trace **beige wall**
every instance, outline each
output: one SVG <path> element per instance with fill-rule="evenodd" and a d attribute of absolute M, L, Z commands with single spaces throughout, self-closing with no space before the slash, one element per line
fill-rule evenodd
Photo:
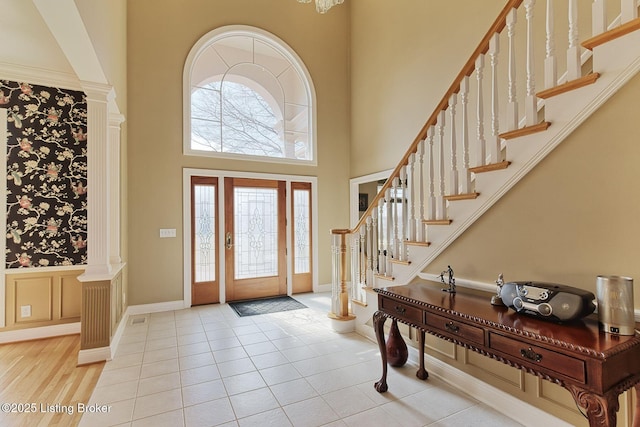
<path fill-rule="evenodd" d="M 129 304 L 142 304 L 183 299 L 182 167 L 318 176 L 319 284 L 330 283 L 330 249 L 329 228 L 348 227 L 349 130 L 348 35 L 349 6 L 344 4 L 323 15 L 316 14 L 314 7 L 291 0 L 263 1 L 239 0 L 192 0 L 188 2 L 163 2 L 162 7 L 154 0 L 128 1 L 128 222 Z M 296 166 L 189 157 L 182 156 L 182 76 L 185 59 L 194 43 L 206 33 L 220 26 L 234 24 L 255 26 L 274 34 L 290 45 L 303 61 L 311 74 L 317 95 L 317 121 L 318 167 Z M 158 239 L 159 228 L 177 228 L 177 239 Z"/>
<path fill-rule="evenodd" d="M 502 271 L 506 280 L 538 280 L 555 282 L 587 289 L 595 293 L 596 276 L 600 274 L 632 276 L 636 280 L 635 307 L 640 309 L 640 292 L 637 285 L 640 280 L 640 201 L 634 188 L 640 179 L 640 171 L 636 164 L 640 156 L 640 146 L 638 142 L 638 113 L 640 109 L 640 75 L 638 75 L 572 134 L 542 162 L 518 183 L 430 265 L 426 271 L 439 274 L 443 266 L 451 264 L 459 277 L 492 283 Z"/>
<path fill-rule="evenodd" d="M 454 78 L 506 3 L 502 0 L 467 1 L 463 0 L 430 1 L 398 0 L 392 2 L 380 0 L 352 0 L 351 5 L 351 66 L 352 104 L 351 178 L 394 168 L 418 133 Z"/>

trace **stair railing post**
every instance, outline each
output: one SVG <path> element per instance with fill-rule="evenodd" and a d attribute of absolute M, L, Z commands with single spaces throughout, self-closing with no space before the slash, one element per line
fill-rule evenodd
<path fill-rule="evenodd" d="M 375 233 L 375 218 L 376 210 L 374 209 L 371 216 L 366 219 L 366 252 L 367 260 L 366 258 L 365 283 L 366 286 L 370 286 L 373 282 L 373 277 L 375 258 L 374 251 L 376 247 L 374 243 Z"/>
<path fill-rule="evenodd" d="M 331 229 L 332 239 L 332 299 L 332 311 L 328 314 L 332 318 L 342 320 L 353 318 L 349 313 L 349 298 L 347 280 L 347 250 L 346 237 L 350 234 L 350 230 L 346 229 Z"/>
<path fill-rule="evenodd" d="M 581 75 L 581 64 L 578 28 L 578 5 L 577 0 L 569 0 L 568 21 L 569 30 L 568 35 L 567 64 L 567 81 L 578 79 Z"/>
<path fill-rule="evenodd" d="M 385 193 L 386 205 L 386 245 L 385 268 L 385 276 L 390 276 L 392 268 L 391 267 L 391 260 L 393 256 L 392 252 L 393 244 L 393 237 L 392 233 L 393 229 L 393 213 L 392 208 L 391 189 L 388 187 Z"/>
<path fill-rule="evenodd" d="M 360 232 L 356 231 L 351 237 L 351 277 L 351 286 L 347 288 L 350 300 L 358 300 L 358 290 L 361 285 L 361 261 L 362 249 L 360 236 Z"/>
<path fill-rule="evenodd" d="M 546 41 L 545 48 L 546 46 L 545 69 L 545 83 L 544 85 L 545 89 L 549 89 L 557 85 L 557 64 L 555 52 L 555 42 L 554 21 L 553 0 L 547 0 L 546 11 Z"/>

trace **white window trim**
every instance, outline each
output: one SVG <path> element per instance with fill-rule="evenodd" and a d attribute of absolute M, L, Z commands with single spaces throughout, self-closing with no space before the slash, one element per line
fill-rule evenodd
<path fill-rule="evenodd" d="M 192 300 L 191 295 L 191 264 L 192 260 L 191 249 L 191 177 L 195 176 L 212 177 L 218 178 L 218 194 L 216 210 L 224 204 L 224 184 L 222 180 L 226 177 L 277 180 L 286 182 L 286 216 L 287 222 L 286 233 L 287 245 L 291 243 L 293 222 L 290 210 L 292 193 L 291 188 L 291 182 L 301 182 L 312 183 L 312 207 L 311 211 L 312 219 L 312 292 L 319 292 L 318 274 L 318 204 L 317 177 L 277 174 L 256 173 L 205 169 L 183 168 L 183 257 L 184 263 L 183 292 L 183 302 L 185 308 L 191 307 Z M 220 303 L 225 303 L 226 299 L 224 250 L 219 250 L 216 260 L 219 266 L 218 278 Z M 225 224 L 224 212 L 217 210 L 219 216 L 217 240 L 219 248 L 224 248 Z M 286 274 L 287 278 L 287 295 L 292 295 L 293 271 L 293 261 L 291 256 L 287 256 Z"/>
<path fill-rule="evenodd" d="M 183 154 L 187 156 L 210 157 L 277 163 L 317 166 L 316 96 L 315 88 L 309 72 L 301 59 L 289 45 L 275 35 L 256 27 L 241 25 L 230 25 L 217 28 L 207 33 L 196 42 L 188 54 L 183 71 Z M 217 41 L 230 36 L 243 36 L 252 37 L 262 41 L 270 46 L 278 49 L 304 78 L 305 87 L 310 104 L 309 141 L 312 154 L 312 160 L 302 160 L 226 153 L 192 150 L 191 145 L 191 78 L 194 62 L 204 50 Z"/>

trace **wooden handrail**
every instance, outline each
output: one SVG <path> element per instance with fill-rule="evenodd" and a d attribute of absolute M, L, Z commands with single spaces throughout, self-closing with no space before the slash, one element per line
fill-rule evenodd
<path fill-rule="evenodd" d="M 374 207 L 377 208 L 377 204 L 391 184 L 392 178 L 399 176 L 400 171 L 403 166 L 407 165 L 410 155 L 417 151 L 417 147 L 421 140 L 426 138 L 428 128 L 436 123 L 438 114 L 442 111 L 447 109 L 449 100 L 452 94 L 459 92 L 461 83 L 464 77 L 471 75 L 475 69 L 475 61 L 478 56 L 487 52 L 489 48 L 489 41 L 494 34 L 502 31 L 506 25 L 506 17 L 511 10 L 520 6 L 524 0 L 509 0 L 463 67 L 417 136 L 387 180 L 380 191 L 376 195 L 365 212 L 356 225 L 350 232 L 352 233 L 359 229 L 364 223 Z"/>

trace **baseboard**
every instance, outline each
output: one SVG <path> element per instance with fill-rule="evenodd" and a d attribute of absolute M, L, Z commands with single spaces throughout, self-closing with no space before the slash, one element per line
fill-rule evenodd
<path fill-rule="evenodd" d="M 22 329 L 0 332 L 0 344 L 31 340 L 48 338 L 66 335 L 80 334 L 80 322 L 72 322 L 74 323 L 69 323 L 31 328 Z"/>
<path fill-rule="evenodd" d="M 181 310 L 185 308 L 183 300 L 175 300 L 177 301 L 172 301 L 156 303 L 128 306 L 126 313 L 128 316 L 135 315 L 144 314 L 167 311 L 177 310 Z"/>
<path fill-rule="evenodd" d="M 467 394 L 498 412 L 507 416 L 518 414 L 518 422 L 526 426 L 535 427 L 543 425 L 558 427 L 572 427 L 570 424 L 521 400 L 458 369 L 425 353 L 425 363 L 428 368 L 429 375 L 438 379 Z M 361 324 L 356 327 L 356 332 L 372 341 L 377 342 L 371 325 Z M 407 363 L 418 369 L 419 363 L 418 349 L 408 344 L 409 356 Z M 504 409 L 508 407 L 508 414 Z"/>
<path fill-rule="evenodd" d="M 105 346 L 107 347 L 103 347 L 91 349 L 80 350 L 78 354 L 78 365 L 82 365 L 105 361 L 112 359 L 112 350 L 110 346 Z"/>
<path fill-rule="evenodd" d="M 525 426 L 536 427 L 544 425 L 558 427 L 572 427 L 572 425 L 515 397 L 472 376 L 454 367 L 426 354 L 425 359 L 429 374 L 469 395 L 500 413 L 510 417 L 514 414 L 518 414 L 517 421 Z M 409 362 L 418 369 L 418 350 L 411 347 Z"/>
<path fill-rule="evenodd" d="M 330 284 L 318 284 L 316 289 L 314 289 L 314 293 L 331 292 L 332 290 L 332 285 Z"/>

